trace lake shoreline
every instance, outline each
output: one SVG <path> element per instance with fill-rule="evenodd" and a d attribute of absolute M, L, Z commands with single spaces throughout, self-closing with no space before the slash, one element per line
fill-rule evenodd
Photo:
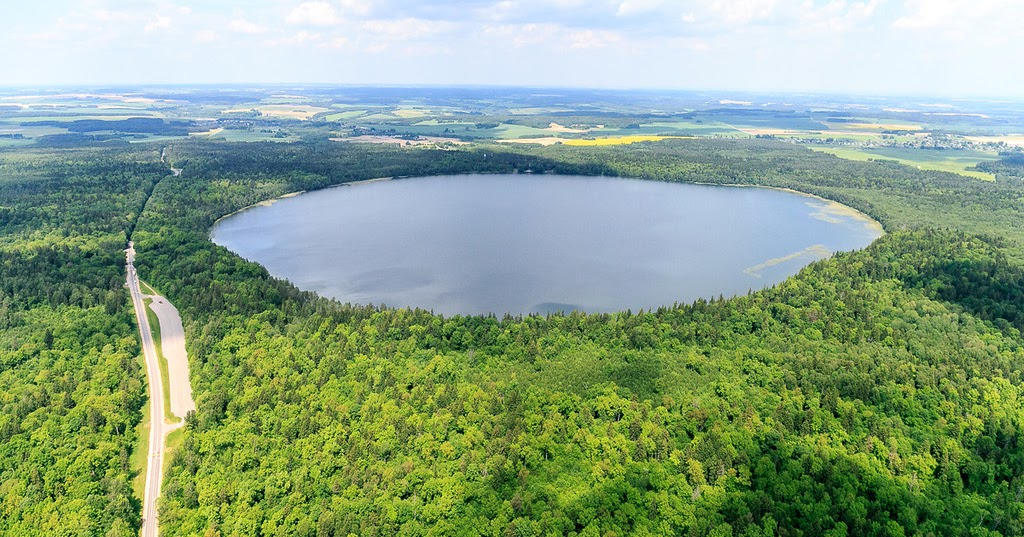
<path fill-rule="evenodd" d="M 270 206 L 279 201 L 297 196 L 312 191 L 300 190 L 287 193 L 255 203 L 219 217 L 212 224 L 211 229 L 224 219 L 241 213 L 254 208 Z M 395 179 L 395 177 L 380 177 L 370 179 L 360 180 L 341 183 L 327 186 L 313 191 L 319 191 L 348 186 L 388 181 Z"/>
<path fill-rule="evenodd" d="M 286 196 L 252 206 L 265 208 L 219 224 L 209 233 L 212 241 L 264 266 L 274 277 L 288 280 L 300 288 L 343 302 L 424 308 L 448 315 L 493 312 L 530 313 L 547 304 L 569 305 L 587 312 L 607 312 L 643 308 L 723 294 L 736 295 L 780 281 L 807 263 L 836 253 L 866 247 L 883 233 L 865 214 L 822 197 L 776 188 L 736 191 L 708 187 L 743 186 L 657 181 L 609 176 L 525 174 L 443 174 L 417 177 L 427 181 L 398 181 L 409 177 L 376 178 L 333 185 L 305 201 L 269 206 Z M 372 189 L 338 190 L 342 187 L 394 180 L 397 184 Z M 725 243 L 745 245 L 740 249 L 724 247 Z"/>
<path fill-rule="evenodd" d="M 659 182 L 740 188 L 759 188 L 790 193 L 814 199 L 827 204 L 826 210 L 852 217 L 865 222 L 868 226 L 877 231 L 882 235 L 887 234 L 884 226 L 874 218 L 860 210 L 830 199 L 817 195 L 785 187 L 749 184 L 696 182 L 684 181 L 665 181 L 632 177 L 604 175 L 580 175 L 584 177 L 617 178 Z M 336 188 L 415 178 L 423 178 L 454 175 L 506 175 L 502 172 L 467 172 L 459 174 L 448 174 L 380 177 L 346 182 L 331 185 L 313 191 L 321 191 Z M 269 206 L 281 200 L 290 198 L 312 191 L 301 190 L 287 193 L 252 204 L 217 218 L 212 224 L 208 234 L 212 233 L 212 229 L 222 220 L 253 208 Z M 529 172 L 506 173 L 510 175 L 541 175 Z"/>
<path fill-rule="evenodd" d="M 830 211 L 863 221 L 872 229 L 878 231 L 882 235 L 887 234 L 884 226 L 877 220 L 864 212 L 834 200 L 817 195 L 785 187 L 779 187 L 764 185 L 729 183 L 687 182 L 679 182 L 685 184 L 692 184 L 708 186 L 716 186 L 742 188 L 760 188 L 785 192 L 811 198 L 826 204 L 826 210 Z"/>

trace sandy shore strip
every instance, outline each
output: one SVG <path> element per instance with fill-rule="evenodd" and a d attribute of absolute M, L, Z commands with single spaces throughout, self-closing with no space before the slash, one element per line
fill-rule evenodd
<path fill-rule="evenodd" d="M 224 215 L 216 219 L 213 225 L 214 226 L 222 220 L 229 217 L 257 207 L 263 207 L 270 206 L 277 202 L 285 199 L 294 197 L 307 192 L 303 190 L 288 193 L 272 198 L 255 203 Z M 394 179 L 394 177 L 382 177 L 362 180 L 350 181 L 328 186 L 318 190 L 323 190 L 335 188 L 387 181 Z"/>
<path fill-rule="evenodd" d="M 376 178 L 361 180 L 351 181 L 329 186 L 328 188 L 336 188 L 353 186 L 390 181 L 396 179 L 395 177 L 379 177 L 381 178 Z"/>
<path fill-rule="evenodd" d="M 880 236 L 885 234 L 885 229 L 879 222 L 870 216 L 856 209 L 817 195 L 812 194 L 788 188 L 763 185 L 743 184 L 725 184 L 701 182 L 690 183 L 711 186 L 721 186 L 739 188 L 762 188 L 791 193 L 816 200 L 826 205 L 811 215 L 820 214 L 842 215 L 863 222 L 867 228 L 877 232 Z"/>
<path fill-rule="evenodd" d="M 810 214 L 814 218 L 831 223 L 836 224 L 841 223 L 843 218 L 848 218 L 863 222 L 865 227 L 880 234 L 884 234 L 881 224 L 857 210 L 850 207 L 834 201 L 814 196 L 820 202 L 824 205 L 808 201 L 807 205 L 815 210 Z"/>
<path fill-rule="evenodd" d="M 215 219 L 214 226 L 222 220 L 229 217 L 253 208 L 258 207 L 270 206 L 278 201 L 296 196 L 307 191 L 302 190 L 288 193 L 272 198 L 258 202 L 227 214 Z"/>

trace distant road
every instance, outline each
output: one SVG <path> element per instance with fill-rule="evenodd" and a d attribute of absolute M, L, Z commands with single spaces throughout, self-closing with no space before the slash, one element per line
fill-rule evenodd
<path fill-rule="evenodd" d="M 161 163 L 167 164 L 166 159 L 166 147 L 161 149 Z M 182 169 L 178 168 L 170 167 L 170 169 L 175 177 L 180 176 Z"/>

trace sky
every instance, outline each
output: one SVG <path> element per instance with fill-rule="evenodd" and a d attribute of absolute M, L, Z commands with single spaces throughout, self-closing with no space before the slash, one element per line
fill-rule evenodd
<path fill-rule="evenodd" d="M 851 93 L 855 94 L 1024 97 L 1024 2 L 1017 0 L 263 0 L 0 0 L 6 4 L 0 27 L 0 86 L 297 83 L 432 85 L 511 85 L 515 86 Z"/>

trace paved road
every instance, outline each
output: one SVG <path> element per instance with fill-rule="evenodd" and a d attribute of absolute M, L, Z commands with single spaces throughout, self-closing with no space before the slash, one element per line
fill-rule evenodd
<path fill-rule="evenodd" d="M 157 315 L 160 328 L 160 344 L 163 355 L 167 363 L 170 404 L 170 412 L 180 418 L 184 419 L 190 411 L 194 411 L 196 407 L 192 395 L 189 379 L 189 370 L 183 326 L 178 311 L 166 298 L 156 295 L 146 295 L 142 298 L 151 298 L 150 310 Z"/>
<path fill-rule="evenodd" d="M 154 343 L 145 312 L 145 308 L 134 264 L 135 251 L 131 241 L 127 250 L 127 284 L 131 294 L 142 343 L 150 389 L 150 426 L 149 449 L 142 517 L 143 521 L 142 536 L 157 537 L 156 510 L 156 499 L 159 495 L 164 447 L 163 384 Z"/>
<path fill-rule="evenodd" d="M 162 477 L 162 464 L 165 448 L 165 439 L 169 433 L 183 425 L 185 421 L 175 424 L 167 423 L 164 418 L 163 399 L 163 383 L 154 342 L 146 316 L 144 302 L 134 264 L 135 253 L 133 243 L 129 241 L 129 246 L 126 251 L 127 285 L 131 294 L 141 338 L 146 365 L 148 382 L 150 389 L 150 431 L 145 490 L 143 501 L 143 537 L 156 537 L 158 533 L 156 501 L 160 493 Z M 162 297 L 154 297 L 167 305 L 177 320 L 178 334 L 174 334 L 174 328 L 167 329 L 161 317 L 161 332 L 168 330 L 181 348 L 179 365 L 173 370 L 169 364 L 169 375 L 172 380 L 177 379 L 177 383 L 170 386 L 172 394 L 179 391 L 179 402 L 178 409 L 183 412 L 178 416 L 183 418 L 187 411 L 195 408 L 188 379 L 188 368 L 184 350 L 184 340 L 180 320 L 177 316 L 177 311 Z M 182 375 L 180 360 L 184 360 L 184 382 L 180 381 Z"/>
<path fill-rule="evenodd" d="M 142 294 L 134 265 L 135 253 L 133 242 L 129 241 L 126 253 L 126 282 L 131 295 L 143 348 L 150 391 L 150 432 L 142 515 L 143 520 L 142 537 L 157 537 L 158 531 L 156 502 L 161 490 L 163 460 L 167 435 L 184 424 L 184 419 L 188 412 L 196 408 L 192 398 L 183 328 L 177 310 L 164 297 Z M 153 299 L 152 309 L 157 314 L 162 336 L 161 349 L 168 364 L 169 388 L 172 414 L 183 419 L 178 424 L 165 421 L 163 405 L 163 382 L 154 341 L 147 318 L 144 297 Z M 181 169 L 170 167 L 174 177 L 181 175 Z M 161 152 L 161 162 L 166 164 L 166 147 Z"/>

